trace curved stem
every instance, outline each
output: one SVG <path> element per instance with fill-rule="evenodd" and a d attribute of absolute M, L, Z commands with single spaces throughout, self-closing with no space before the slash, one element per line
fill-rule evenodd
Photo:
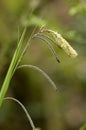
<path fill-rule="evenodd" d="M 35 130 L 36 129 L 34 124 L 28 112 L 23 104 L 18 100 L 12 97 L 7 97 L 3 99 L 8 100 L 12 100 L 18 103 L 24 111 L 30 123 L 33 130 Z"/>
<path fill-rule="evenodd" d="M 36 66 L 32 65 L 21 65 L 16 69 L 25 68 L 23 67 L 31 68 L 38 71 L 42 74 L 43 74 L 44 77 L 48 80 L 55 90 L 57 90 L 57 88 L 54 82 L 53 81 L 43 70 Z"/>
<path fill-rule="evenodd" d="M 57 44 L 59 43 L 55 42 L 56 41 L 52 39 L 52 38 L 45 34 L 41 33 L 37 33 L 37 35 L 42 36 L 46 38 L 52 42 L 53 44 L 54 42 L 54 46 L 55 45 L 61 49 L 61 47 Z"/>
<path fill-rule="evenodd" d="M 60 63 L 60 60 L 59 60 L 57 55 L 54 49 L 49 42 L 45 39 L 39 36 L 35 35 L 34 34 L 33 38 L 38 38 L 45 42 L 46 43 L 53 54 L 58 62 Z"/>

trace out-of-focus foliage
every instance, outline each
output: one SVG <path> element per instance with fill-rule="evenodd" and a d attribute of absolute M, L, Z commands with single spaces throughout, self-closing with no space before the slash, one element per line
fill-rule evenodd
<path fill-rule="evenodd" d="M 79 129 L 81 130 L 85 130 L 86 128 L 86 124 L 84 125 Z"/>
<path fill-rule="evenodd" d="M 79 13 L 81 13 L 85 15 L 86 15 L 86 2 L 83 0 L 81 2 L 77 2 L 74 6 L 73 4 L 73 7 L 71 7 L 70 12 L 69 10 L 70 15 L 75 15 Z"/>
<path fill-rule="evenodd" d="M 47 24 L 46 23 L 42 18 L 41 18 L 34 15 L 32 15 L 27 19 L 25 20 L 25 24 L 23 20 L 24 27 L 25 26 L 30 26 L 34 25 L 40 27 Z"/>
<path fill-rule="evenodd" d="M 8 91 L 7 95 L 12 96 L 18 99 L 25 105 L 37 127 L 39 127 L 45 130 L 76 130 L 80 128 L 86 121 L 86 62 L 86 8 L 86 4 L 85 0 L 69 0 L 65 1 L 61 0 L 19 0 L 0 0 L 0 87 L 3 81 L 9 65 L 17 44 L 18 38 L 18 26 L 20 29 L 20 35 L 23 27 L 26 25 L 28 26 L 28 32 L 25 41 L 29 37 L 36 24 L 38 31 L 42 24 L 47 24 L 48 28 L 55 30 L 62 34 L 69 42 L 78 53 L 79 56 L 75 59 L 71 59 L 61 50 L 57 48 L 56 50 L 61 62 L 60 64 L 57 63 L 45 44 L 39 40 L 35 39 L 32 43 L 29 49 L 23 58 L 22 63 L 33 64 L 38 66 L 48 73 L 55 82 L 58 88 L 58 92 L 55 92 L 47 81 L 42 75 L 33 70 L 27 69 L 17 70 L 13 78 Z M 5 101 L 1 110 L 0 111 L 0 130 L 16 130 L 31 129 L 31 128 L 25 116 L 21 110 L 17 105 L 10 101 L 9 102 Z"/>

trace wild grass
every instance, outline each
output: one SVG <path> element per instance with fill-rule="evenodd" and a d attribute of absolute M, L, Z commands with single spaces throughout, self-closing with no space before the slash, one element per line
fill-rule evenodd
<path fill-rule="evenodd" d="M 33 40 L 36 38 L 37 38 L 43 41 L 48 45 L 48 47 L 58 62 L 60 62 L 59 58 L 58 58 L 57 54 L 54 49 L 51 43 L 54 43 L 57 47 L 61 48 L 67 52 L 68 56 L 70 53 L 71 57 L 76 57 L 77 55 L 76 51 L 73 49 L 72 48 L 68 43 L 68 41 L 67 43 L 61 35 L 60 38 L 60 42 L 59 39 L 58 33 L 57 33 L 54 31 L 42 28 L 35 34 L 34 35 L 35 29 L 33 31 L 31 35 L 28 39 L 28 40 L 25 45 L 22 51 L 22 48 L 25 36 L 27 29 L 27 27 L 25 27 L 23 32 L 21 36 L 17 46 L 14 54 L 10 65 L 7 73 L 1 88 L 0 95 L 0 107 L 1 107 L 4 100 L 4 99 L 7 100 L 7 99 L 12 100 L 18 103 L 23 109 L 27 116 L 29 120 L 33 130 L 39 130 L 39 128 L 35 128 L 35 127 L 32 120 L 31 119 L 30 115 L 29 114 L 25 108 L 22 103 L 21 103 L 16 99 L 12 97 L 9 97 L 5 98 L 5 96 L 10 85 L 11 80 L 16 70 L 22 68 L 30 68 L 34 69 L 38 71 L 48 80 L 55 90 L 57 90 L 57 88 L 55 84 L 52 80 L 43 70 L 36 66 L 32 65 L 21 65 L 20 63 L 22 59 L 22 58 L 26 52 L 28 48 L 29 48 L 32 41 Z M 54 34 L 55 39 L 53 39 L 49 36 L 46 34 L 43 33 L 48 32 L 52 34 L 53 36 Z M 62 46 L 65 45 L 66 47 L 66 48 Z M 84 130 L 83 128 L 79 130 Z"/>

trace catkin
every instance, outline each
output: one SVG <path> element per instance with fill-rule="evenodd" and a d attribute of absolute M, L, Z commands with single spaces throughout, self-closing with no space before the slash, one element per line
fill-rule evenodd
<path fill-rule="evenodd" d="M 41 29 L 41 32 L 47 32 L 51 34 L 52 34 L 52 35 L 59 46 L 72 58 L 75 58 L 78 54 L 77 53 L 70 45 L 60 34 L 52 30 L 44 29 L 45 28 Z"/>

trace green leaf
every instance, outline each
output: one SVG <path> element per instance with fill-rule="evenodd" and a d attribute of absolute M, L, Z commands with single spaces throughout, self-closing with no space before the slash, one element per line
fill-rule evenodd
<path fill-rule="evenodd" d="M 19 42 L 16 49 L 13 57 L 10 65 L 6 76 L 1 89 L 0 94 L 0 106 L 1 106 L 4 98 L 9 86 L 11 80 L 14 72 L 15 71 L 15 67 L 17 63 L 20 56 L 20 53 L 21 49 L 24 39 L 26 31 L 26 26 L 22 34 Z"/>
<path fill-rule="evenodd" d="M 24 23 L 24 26 L 30 26 L 34 25 L 40 27 L 41 27 L 41 26 L 46 24 L 46 21 L 39 17 L 34 15 L 33 14 L 30 18 L 29 16 L 29 19 L 24 21 L 23 25 Z"/>
<path fill-rule="evenodd" d="M 80 13 L 83 8 L 81 4 L 77 4 L 77 5 L 72 7 L 69 12 L 70 15 L 76 15 L 79 11 Z"/>

